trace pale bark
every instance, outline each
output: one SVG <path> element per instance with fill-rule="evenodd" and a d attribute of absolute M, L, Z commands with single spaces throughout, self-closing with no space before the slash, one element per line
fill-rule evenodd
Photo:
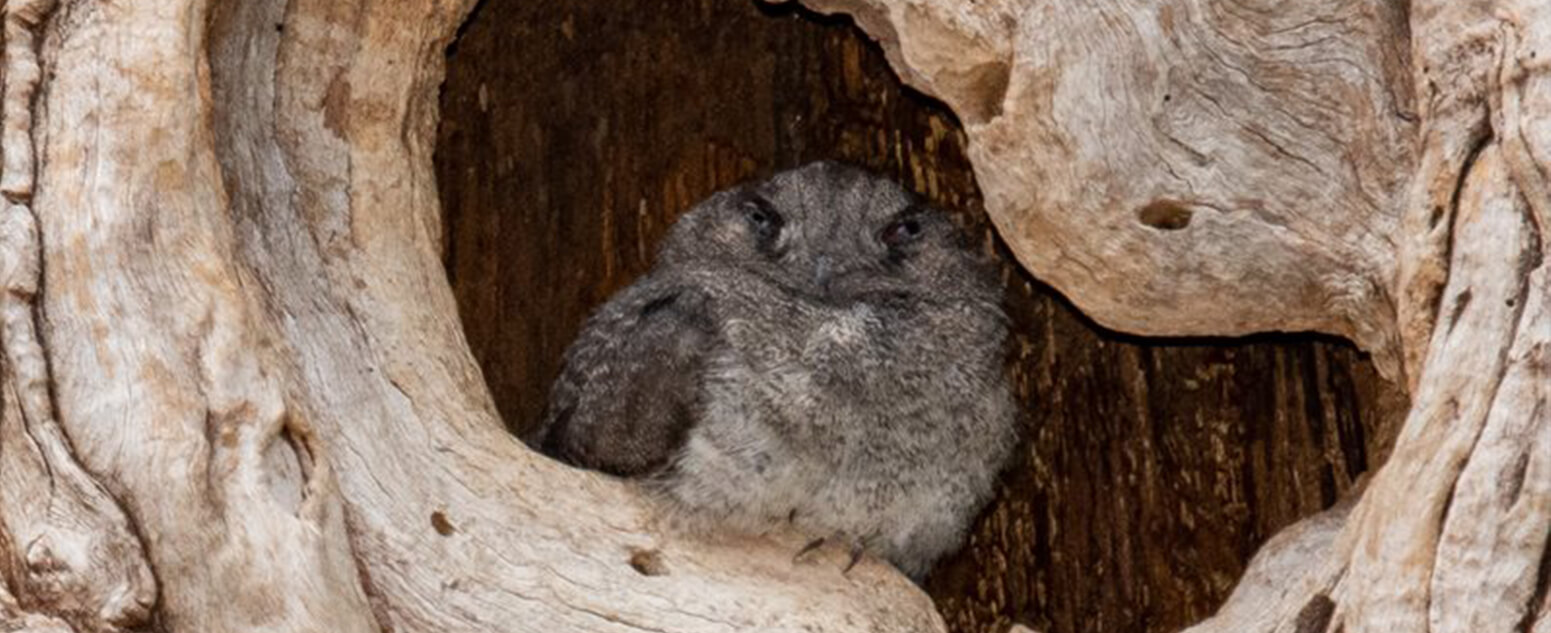
<path fill-rule="evenodd" d="M 962 116 L 989 212 L 1023 265 L 1062 291 L 1098 322 L 1123 331 L 1156 335 L 1229 335 L 1278 330 L 1315 330 L 1354 338 L 1392 376 L 1399 374 L 1391 283 L 1401 191 L 1411 172 L 1414 129 L 1402 16 L 1389 2 L 1289 2 L 1253 8 L 1218 2 L 1116 3 L 999 1 L 963 3 L 917 0 L 812 0 L 815 9 L 856 13 L 859 24 L 877 37 L 906 81 L 943 100 Z"/>
<path fill-rule="evenodd" d="M 37 614 L 21 612 L 21 606 L 63 617 L 82 630 L 100 630 L 139 625 L 149 620 L 157 589 L 140 542 L 120 507 L 107 490 L 83 470 L 58 422 L 50 393 L 50 371 L 35 321 L 42 257 L 32 199 L 35 184 L 32 104 L 41 74 L 34 48 L 43 18 L 55 7 L 46 0 L 8 4 L 4 15 L 5 39 L 3 130 L 4 171 L 0 179 L 0 194 L 6 198 L 0 221 L 0 326 L 3 330 L 4 374 L 0 420 L 0 510 L 8 552 L 3 568 L 24 601 L 20 606 L 8 591 L 0 596 L 0 622 L 27 630 L 66 629 L 65 623 Z"/>
<path fill-rule="evenodd" d="M 1413 407 L 1390 458 L 1351 509 L 1307 520 L 1266 545 L 1219 614 L 1191 631 L 1508 631 L 1549 629 L 1547 541 L 1551 533 L 1551 418 L 1546 409 L 1551 328 L 1544 232 L 1551 222 L 1551 9 L 1543 1 L 1288 3 L 1255 4 L 1197 1 L 1151 5 L 1008 1 L 970 4 L 917 0 L 809 0 L 820 10 L 850 12 L 883 44 L 901 75 L 963 114 L 987 208 L 1020 260 L 1104 324 L 1148 334 L 1224 334 L 1270 330 L 1318 330 L 1352 338 L 1411 391 Z"/>
<path fill-rule="evenodd" d="M 0 232 L 4 376 L 0 423 L 1 567 L 14 594 L 0 594 L 0 626 L 33 630 L 306 631 L 938 630 L 943 625 L 921 592 L 875 561 L 842 576 L 841 553 L 794 565 L 797 536 L 705 542 L 658 525 L 651 502 L 627 483 L 564 468 L 525 449 L 503 431 L 460 330 L 439 255 L 441 225 L 430 161 L 443 51 L 472 2 L 261 1 L 7 1 Z M 1392 457 L 1354 504 L 1307 520 L 1268 543 L 1220 614 L 1194 631 L 1550 630 L 1545 557 L 1551 510 L 1551 421 L 1545 408 L 1551 316 L 1543 254 L 1551 211 L 1551 10 L 1536 0 L 1324 3 L 1312 0 L 1254 5 L 1187 0 L 1143 6 L 1064 1 L 812 0 L 817 9 L 851 11 L 883 44 L 903 77 L 962 115 L 990 211 L 1019 259 L 1104 324 L 1144 334 L 1227 334 L 1311 329 L 1351 337 L 1412 391 L 1414 407 Z"/>
<path fill-rule="evenodd" d="M 502 428 L 463 340 L 438 254 L 440 222 L 429 160 L 443 51 L 470 3 L 256 2 L 101 3 L 64 1 L 57 7 L 7 4 L 5 282 L 5 523 L 13 555 L 28 558 L 7 568 L 21 606 L 60 616 L 80 630 L 123 630 L 148 624 L 170 631 L 322 631 L 931 630 L 941 625 L 925 596 L 880 563 L 867 563 L 843 577 L 838 554 L 794 566 L 795 536 L 720 544 L 675 536 L 654 524 L 649 504 L 628 484 L 563 468 L 526 450 Z M 55 621 L 0 603 L 5 624 L 44 627 Z M 34 100 L 28 79 L 32 50 L 40 54 L 46 82 Z"/>

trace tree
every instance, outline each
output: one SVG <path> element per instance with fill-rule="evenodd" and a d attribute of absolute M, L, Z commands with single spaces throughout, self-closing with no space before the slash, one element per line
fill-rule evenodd
<path fill-rule="evenodd" d="M 538 459 L 504 432 L 464 342 L 440 260 L 441 224 L 430 160 L 443 52 L 472 2 L 319 1 L 101 3 L 74 0 L 6 2 L 0 241 L 5 372 L 0 439 L 6 625 L 29 630 L 705 630 L 929 630 L 941 624 L 922 594 L 882 565 L 797 575 L 788 561 L 801 540 L 793 535 L 728 544 L 668 538 L 630 486 Z M 1502 630 L 1550 630 L 1544 576 L 1551 475 L 1546 472 L 1547 287 L 1542 262 L 1551 91 L 1539 53 L 1551 35 L 1551 16 L 1533 1 L 1237 5 L 1173 2 L 1157 7 L 1084 8 L 1087 3 L 949 3 L 861 0 L 811 4 L 852 13 L 884 46 L 903 78 L 952 107 L 967 124 L 977 174 L 999 227 L 1023 262 L 1105 324 L 1143 334 L 1225 334 L 1309 329 L 1353 338 L 1411 390 L 1414 406 L 1391 459 L 1353 505 L 1300 523 L 1266 547 L 1222 612 L 1199 630 Z"/>

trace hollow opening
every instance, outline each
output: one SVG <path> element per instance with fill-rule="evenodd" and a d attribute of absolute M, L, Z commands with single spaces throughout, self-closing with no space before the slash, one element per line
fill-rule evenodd
<path fill-rule="evenodd" d="M 677 216 L 715 190 L 817 159 L 838 159 L 888 174 L 945 210 L 1000 262 L 1014 329 L 1007 367 L 1025 411 L 1025 446 L 964 548 L 935 569 L 927 586 L 953 632 L 1001 631 L 1012 620 L 1049 632 L 1174 631 L 1215 611 L 1258 546 L 1279 528 L 1330 505 L 1385 454 L 1402 398 L 1348 344 L 1311 336 L 1270 336 L 1232 342 L 1141 339 L 1102 330 L 1015 264 L 992 230 L 966 154 L 966 137 L 951 111 L 900 84 L 878 47 L 847 19 L 820 17 L 791 5 L 768 6 L 748 0 L 573 1 L 560 3 L 484 0 L 450 49 L 435 163 L 446 223 L 446 264 L 468 339 L 508 426 L 520 432 L 537 422 L 565 349 L 591 310 L 649 268 L 656 244 Z"/>
<path fill-rule="evenodd" d="M 1176 231 L 1188 227 L 1193 217 L 1193 211 L 1181 203 L 1167 200 L 1158 200 L 1145 205 L 1137 211 L 1138 220 L 1145 225 L 1164 231 Z"/>

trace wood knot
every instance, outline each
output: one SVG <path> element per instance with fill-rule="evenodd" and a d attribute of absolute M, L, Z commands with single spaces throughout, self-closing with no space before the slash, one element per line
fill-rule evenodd
<path fill-rule="evenodd" d="M 68 569 L 67 563 L 55 555 L 53 548 L 41 540 L 32 543 L 26 552 L 26 564 L 29 572 L 34 576 L 61 573 Z"/>

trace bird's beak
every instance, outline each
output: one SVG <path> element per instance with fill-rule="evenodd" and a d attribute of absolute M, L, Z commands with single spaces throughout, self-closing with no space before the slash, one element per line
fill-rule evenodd
<path fill-rule="evenodd" d="M 816 260 L 814 270 L 814 285 L 827 291 L 828 287 L 833 275 L 834 267 L 834 262 L 833 258 L 827 255 L 821 255 Z"/>

